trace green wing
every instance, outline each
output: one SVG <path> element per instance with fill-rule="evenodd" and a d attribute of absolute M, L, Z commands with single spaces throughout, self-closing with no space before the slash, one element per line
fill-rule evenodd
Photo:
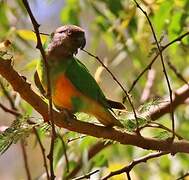
<path fill-rule="evenodd" d="M 100 103 L 104 106 L 108 108 L 110 108 L 104 95 L 102 91 L 99 86 L 95 80 L 92 76 L 87 69 L 84 64 L 83 64 L 78 60 L 73 58 L 67 69 L 65 73 L 66 75 L 78 90 L 84 94 Z"/>

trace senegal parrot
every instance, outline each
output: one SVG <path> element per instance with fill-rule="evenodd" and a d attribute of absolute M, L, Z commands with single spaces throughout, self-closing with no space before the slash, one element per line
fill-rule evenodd
<path fill-rule="evenodd" d="M 49 65 L 51 85 L 52 91 L 52 99 L 53 103 L 57 109 L 61 110 L 66 109 L 73 113 L 78 112 L 82 112 L 90 114 L 95 116 L 103 125 L 111 127 L 116 126 L 122 127 L 122 124 L 113 116 L 111 108 L 124 109 L 124 107 L 121 103 L 109 100 L 105 96 L 95 80 L 84 65 L 79 60 L 74 57 L 75 54 L 77 54 L 78 49 L 83 49 L 86 43 L 85 34 L 84 30 L 78 26 L 72 25 L 66 25 L 56 29 L 52 35 L 45 49 L 46 57 Z M 42 58 L 37 65 L 37 70 L 34 76 L 35 83 L 42 93 L 45 93 L 47 89 L 46 69 Z"/>

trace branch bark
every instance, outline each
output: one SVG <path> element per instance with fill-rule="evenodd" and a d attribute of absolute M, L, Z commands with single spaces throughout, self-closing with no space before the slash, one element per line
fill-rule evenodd
<path fill-rule="evenodd" d="M 73 119 L 69 119 L 63 114 L 58 113 L 57 111 L 53 110 L 54 121 L 57 126 L 68 129 L 68 130 L 73 131 L 80 133 L 85 134 L 99 138 L 109 139 L 115 141 L 119 142 L 122 144 L 126 144 L 136 146 L 145 149 L 157 150 L 162 151 L 168 151 L 174 154 L 175 153 L 180 152 L 189 153 L 189 141 L 176 141 L 172 143 L 169 141 L 143 137 L 135 134 L 130 134 L 117 129 L 109 128 L 102 126 L 95 125 L 87 122 L 83 122 L 78 120 Z M 11 61 L 0 58 L 0 74 L 12 85 L 13 89 L 19 93 L 23 99 L 29 103 L 35 110 L 41 114 L 46 122 L 48 121 L 48 105 L 31 89 L 31 85 L 24 80 L 13 68 L 11 65 Z M 173 106 L 175 108 L 186 99 L 189 97 L 189 89 L 187 85 L 187 89 L 185 89 L 179 94 L 175 95 Z M 166 113 L 165 108 L 161 109 L 158 109 L 159 113 L 156 111 L 151 113 L 151 117 L 154 119 L 159 117 Z"/>
<path fill-rule="evenodd" d="M 132 161 L 129 165 L 124 167 L 121 169 L 114 171 L 110 172 L 109 174 L 102 178 L 102 180 L 106 180 L 116 175 L 122 174 L 123 173 L 127 173 L 127 175 L 128 179 L 132 179 L 131 178 L 129 174 L 132 169 L 137 165 L 141 163 L 146 162 L 151 159 L 156 158 L 167 154 L 170 152 L 158 152 L 150 154 L 149 154 L 138 159 Z"/>
<path fill-rule="evenodd" d="M 185 103 L 184 102 L 189 98 L 189 86 L 186 84 L 184 85 L 180 88 L 175 91 L 173 97 L 173 101 L 172 105 L 174 110 L 180 105 Z M 164 103 L 164 104 L 159 106 L 159 105 L 156 106 L 150 114 L 150 118 L 153 120 L 155 120 L 159 118 L 164 115 L 164 114 L 169 113 L 170 106 L 170 102 L 166 102 L 168 103 Z"/>

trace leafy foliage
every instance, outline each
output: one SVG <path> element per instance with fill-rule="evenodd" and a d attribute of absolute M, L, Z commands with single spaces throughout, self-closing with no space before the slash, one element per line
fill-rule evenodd
<path fill-rule="evenodd" d="M 0 134 L 0 153 L 2 154 L 9 148 L 12 143 L 17 143 L 20 139 L 28 137 L 32 130 L 33 126 L 28 124 L 27 121 L 28 117 L 20 117 L 13 121 L 13 122 L 10 127 L 9 126 L 6 130 L 1 133 Z"/>
<path fill-rule="evenodd" d="M 58 23 L 79 25 L 86 29 L 87 45 L 86 49 L 88 49 L 101 58 L 124 86 L 128 90 L 141 71 L 146 67 L 153 57 L 157 54 L 158 50 L 148 23 L 144 16 L 132 0 L 66 0 L 61 8 L 57 19 L 52 19 Z M 102 172 L 95 174 L 97 178 L 101 178 L 106 170 L 113 171 L 122 167 L 137 157 L 144 156 L 147 152 L 131 146 L 123 146 L 117 143 L 105 140 L 104 144 L 109 145 L 89 161 L 89 154 L 91 149 L 98 140 L 96 138 L 85 136 L 62 129 L 56 129 L 60 136 L 56 137 L 54 152 L 54 167 L 60 177 L 64 178 L 73 170 L 78 166 L 78 161 L 81 162 L 82 166 L 77 175 L 85 174 L 97 168 L 101 168 Z M 35 34 L 31 30 L 31 25 L 24 7 L 21 0 L 17 0 L 13 3 L 5 3 L 5 1 L 0 1 L 0 56 L 4 58 L 12 59 L 14 68 L 21 74 L 26 77 L 28 82 L 31 82 L 32 88 L 35 88 L 33 81 L 33 74 L 37 60 L 40 56 L 35 48 L 36 39 Z M 168 96 L 167 87 L 160 62 L 157 58 L 156 63 L 151 66 L 155 72 L 155 77 L 149 90 L 150 92 L 146 101 L 141 104 L 141 96 L 144 92 L 149 78 L 145 73 L 138 81 L 130 94 L 136 109 L 140 128 L 142 128 L 141 135 L 164 140 L 172 135 L 166 128 L 171 128 L 170 116 L 164 116 L 158 119 L 158 123 L 163 125 L 164 128 L 150 127 L 153 123 L 148 116 L 152 110 L 166 104 L 168 100 L 164 100 L 164 96 Z M 151 21 L 161 47 L 163 47 L 169 42 L 189 30 L 189 0 L 162 0 L 156 1 L 152 0 L 138 1 L 146 11 Z M 17 118 L 16 120 L 11 119 L 10 127 L 0 134 L 0 152 L 3 153 L 9 148 L 11 144 L 16 143 L 23 138 L 29 143 L 32 136 L 32 127 L 36 127 L 41 140 L 44 145 L 45 149 L 48 149 L 50 133 L 50 126 L 41 122 L 31 106 L 24 101 L 9 87 L 8 90 L 13 100 L 19 111 L 23 112 L 36 119 L 37 124 L 33 125 L 27 123 L 27 116 Z M 134 169 L 132 176 L 141 179 L 175 179 L 188 170 L 188 155 L 184 154 L 176 154 L 174 157 L 170 156 L 164 156 L 146 164 L 142 164 Z M 168 67 L 167 60 L 170 60 L 173 65 L 183 76 L 187 81 L 189 78 L 189 35 L 178 43 L 174 43 L 163 52 L 165 64 L 173 91 L 181 87 L 183 83 L 173 71 Z M 125 95 L 107 73 L 104 69 L 100 74 L 99 83 L 107 97 L 121 101 Z M 188 106 L 185 104 L 177 109 L 175 113 L 177 133 L 187 140 L 189 139 L 188 131 L 189 127 L 188 116 Z M 59 8 L 42 11 L 48 13 L 44 15 L 39 8 L 38 1 L 31 1 L 35 16 L 39 12 L 39 21 L 42 26 L 40 30 L 44 30 L 50 34 L 56 27 L 51 27 L 52 20 L 50 17 L 51 11 L 54 12 Z M 115 112 L 117 118 L 124 124 L 125 130 L 130 133 L 134 133 L 136 129 L 136 122 L 129 103 L 126 100 L 127 112 Z M 99 64 L 86 54 L 80 53 L 78 57 L 89 69 L 91 73 L 95 73 L 99 66 Z M 77 113 L 76 115 L 79 120 L 88 121 L 92 123 L 96 122 L 94 117 L 83 113 Z M 44 173 L 41 164 L 39 162 L 34 171 Z M 6 97 L 1 92 L 0 102 L 7 104 Z M 31 158 L 36 154 L 36 148 L 34 148 L 30 154 Z M 42 41 L 46 40 L 47 36 L 41 35 Z M 10 47 L 4 44 L 8 41 L 10 42 Z M 123 176 L 114 176 L 117 178 L 123 179 Z M 68 157 L 68 163 L 65 158 L 66 153 Z M 79 102 L 76 102 L 76 106 L 79 106 Z M 37 140 L 34 147 L 38 145 Z M 56 4 L 56 1 L 49 2 Z M 2 119 L 0 123 L 5 123 Z M 176 171 L 174 165 L 177 164 Z M 68 165 L 70 172 L 67 171 Z"/>

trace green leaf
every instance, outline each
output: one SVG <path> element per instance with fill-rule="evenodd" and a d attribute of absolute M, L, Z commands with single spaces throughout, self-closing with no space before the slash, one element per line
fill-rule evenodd
<path fill-rule="evenodd" d="M 35 33 L 33 31 L 22 29 L 18 29 L 20 30 L 16 30 L 17 35 L 21 37 L 22 39 L 30 41 L 37 42 L 37 39 Z M 44 44 L 47 40 L 48 36 L 44 35 L 40 35 L 42 43 Z"/>
<path fill-rule="evenodd" d="M 109 29 L 110 25 L 110 23 L 102 16 L 97 16 L 95 19 L 95 23 L 100 29 L 100 30 L 105 32 Z"/>
<path fill-rule="evenodd" d="M 29 136 L 31 129 L 32 131 L 33 126 L 28 124 L 26 121 L 29 118 L 25 117 L 21 117 L 21 118 L 16 119 L 9 128 L 7 128 L 4 132 L 0 133 L 0 153 L 3 154 L 14 142 L 14 144 L 18 142 L 21 138 L 25 138 Z"/>
<path fill-rule="evenodd" d="M 136 120 L 133 114 L 131 113 L 129 113 L 125 115 L 119 117 L 119 119 L 124 126 L 128 131 L 132 132 L 137 128 L 136 121 Z M 139 127 L 144 125 L 148 123 L 148 119 L 147 118 L 140 115 L 137 115 L 139 126 Z"/>
<path fill-rule="evenodd" d="M 107 166 L 108 165 L 108 161 L 105 155 L 101 153 L 101 154 L 96 156 L 93 160 L 94 166 L 98 167 Z"/>
<path fill-rule="evenodd" d="M 80 9 L 79 4 L 77 0 L 68 0 L 66 1 L 66 5 L 61 11 L 60 16 L 60 20 L 65 24 L 70 24 L 79 25 L 79 15 Z"/>
<path fill-rule="evenodd" d="M 116 0 L 116 2 L 115 4 L 115 0 L 105 0 L 104 3 L 106 3 L 106 4 L 108 8 L 112 13 L 118 17 L 119 17 L 119 12 L 124 9 L 122 3 L 124 1 L 120 0 Z"/>
<path fill-rule="evenodd" d="M 25 101 L 21 101 L 21 106 L 25 111 L 28 115 L 32 115 L 33 109 L 33 107 Z"/>
<path fill-rule="evenodd" d="M 162 3 L 161 4 L 158 11 L 155 14 L 153 18 L 153 24 L 155 28 L 157 36 L 160 37 L 160 35 L 164 29 L 165 32 L 165 25 L 170 22 L 168 22 L 171 14 L 171 10 L 172 10 L 174 4 L 173 0 L 168 0 L 170 1 L 165 1 Z"/>
<path fill-rule="evenodd" d="M 164 140 L 162 139 L 166 139 L 170 137 L 170 133 L 171 132 L 163 131 L 161 132 L 155 136 L 153 137 L 155 138 L 160 139 Z"/>
<path fill-rule="evenodd" d="M 4 1 L 0 1 L 0 23 L 1 27 L 0 36 L 3 35 L 7 30 L 8 32 L 9 26 L 9 22 L 7 16 L 6 17 L 7 11 L 7 7 L 5 2 Z"/>
<path fill-rule="evenodd" d="M 181 29 L 180 23 L 181 21 L 182 13 L 174 12 L 176 13 L 172 16 L 170 25 L 169 26 L 168 28 L 169 32 L 168 30 L 169 39 L 173 39 L 177 37 L 180 33 Z"/>
<path fill-rule="evenodd" d="M 62 144 L 62 140 L 59 138 L 62 138 L 58 136 L 55 141 L 54 152 L 54 158 L 55 156 L 53 163 L 55 164 L 52 166 L 56 167 L 57 165 L 57 164 L 63 155 L 64 153 L 64 149 Z"/>

